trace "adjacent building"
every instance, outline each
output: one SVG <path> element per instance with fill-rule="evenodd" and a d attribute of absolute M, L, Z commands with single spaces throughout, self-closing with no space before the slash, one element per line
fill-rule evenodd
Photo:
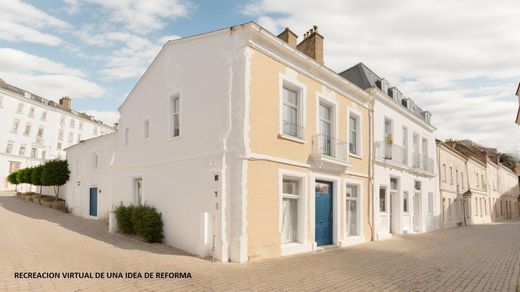
<path fill-rule="evenodd" d="M 15 188 L 7 182 L 6 178 L 8 174 L 21 168 L 38 165 L 46 160 L 58 158 L 65 158 L 64 148 L 83 140 L 113 132 L 113 128 L 108 126 L 86 114 L 77 112 L 71 109 L 71 97 L 62 97 L 58 103 L 41 97 L 0 80 L 0 115 L 2 119 L 0 126 L 0 189 L 11 190 Z"/>
<path fill-rule="evenodd" d="M 518 98 L 519 103 L 519 107 L 517 113 L 516 120 L 516 124 L 520 125 L 520 82 L 517 88 L 516 93 L 516 94 Z"/>
<path fill-rule="evenodd" d="M 106 218 L 118 204 L 147 204 L 155 207 L 161 212 L 164 223 L 165 242 L 200 256 L 212 255 L 223 261 L 245 262 L 250 259 L 282 255 L 315 250 L 327 246 L 345 246 L 371 240 L 372 236 L 369 173 L 371 167 L 370 112 L 372 96 L 325 66 L 323 59 L 323 37 L 314 26 L 299 43 L 293 31 L 287 29 L 276 36 L 252 22 L 204 34 L 167 42 L 120 107 L 119 131 L 72 146 L 67 149 L 67 158 L 72 168 L 71 179 L 66 187 L 68 205 L 74 214 L 93 219 Z"/>
<path fill-rule="evenodd" d="M 437 170 L 436 163 L 436 148 L 434 136 L 435 127 L 431 125 L 431 113 L 423 110 L 410 98 L 405 97 L 397 87 L 390 86 L 389 82 L 376 74 L 361 62 L 339 74 L 363 89 L 373 97 L 374 101 L 373 132 L 374 162 L 373 185 L 374 217 L 375 239 L 385 239 L 394 234 L 419 233 L 438 229 L 440 212 L 438 186 L 435 178 Z"/>

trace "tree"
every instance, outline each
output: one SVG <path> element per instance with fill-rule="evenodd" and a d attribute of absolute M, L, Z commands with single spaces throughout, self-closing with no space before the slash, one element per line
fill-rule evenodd
<path fill-rule="evenodd" d="M 26 169 L 21 169 L 17 171 L 17 180 L 19 184 L 21 184 L 25 183 L 25 173 Z"/>
<path fill-rule="evenodd" d="M 39 165 L 41 166 L 34 167 L 31 174 L 31 184 L 36 186 L 40 186 L 40 190 L 39 194 L 41 195 L 42 193 L 42 188 L 43 184 L 41 180 L 41 173 L 43 169 L 43 165 Z"/>
<path fill-rule="evenodd" d="M 502 153 L 500 156 L 500 163 L 514 171 L 514 169 L 516 165 L 516 160 L 514 156 L 510 154 L 508 154 Z"/>
<path fill-rule="evenodd" d="M 13 172 L 7 176 L 7 178 L 8 182 L 15 185 L 15 190 L 17 193 L 17 186 L 19 182 L 18 183 L 17 176 L 17 172 L 19 171 L 14 171 L 16 172 Z"/>
<path fill-rule="evenodd" d="M 41 174 L 41 181 L 43 185 L 50 186 L 54 186 L 54 191 L 56 195 L 56 200 L 58 200 L 59 194 L 59 187 L 65 184 L 69 180 L 70 176 L 70 172 L 68 168 L 68 164 L 66 160 L 51 160 L 46 163 L 43 167 Z"/>
<path fill-rule="evenodd" d="M 32 180 L 31 182 L 33 168 L 31 167 L 24 169 L 24 183 L 31 184 L 32 184 Z"/>

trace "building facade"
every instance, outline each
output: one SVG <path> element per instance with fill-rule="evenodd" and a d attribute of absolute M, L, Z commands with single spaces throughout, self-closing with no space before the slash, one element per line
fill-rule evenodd
<path fill-rule="evenodd" d="M 166 243 L 201 256 L 213 255 L 223 261 L 245 262 L 250 259 L 282 255 L 315 250 L 327 245 L 344 246 L 372 240 L 369 173 L 370 169 L 370 116 L 371 98 L 369 94 L 338 75 L 323 64 L 323 38 L 314 26 L 298 44 L 297 36 L 288 29 L 276 37 L 253 22 L 197 36 L 167 42 L 119 109 L 121 115 L 118 132 L 78 144 L 67 149 L 67 158 L 72 168 L 71 179 L 67 185 L 67 201 L 74 214 L 94 219 L 106 218 L 118 204 L 146 204 L 156 207 L 162 214 Z"/>
<path fill-rule="evenodd" d="M 520 82 L 519 84 L 516 91 L 516 96 L 518 97 L 519 107 L 517 113 L 516 120 L 516 124 L 520 125 Z"/>
<path fill-rule="evenodd" d="M 374 166 L 373 184 L 374 220 L 376 239 L 385 239 L 394 234 L 421 233 L 439 228 L 439 216 L 440 212 L 438 186 L 436 180 L 436 149 L 434 135 L 435 128 L 430 123 L 432 115 L 415 104 L 412 99 L 404 97 L 402 93 L 395 87 L 391 87 L 385 79 L 380 77 L 361 63 L 339 74 L 367 91 L 374 99 L 374 124 L 373 128 Z"/>
<path fill-rule="evenodd" d="M 440 140 L 437 144 L 437 153 L 439 169 L 439 180 L 441 203 L 441 224 L 442 228 L 450 228 L 467 224 L 466 219 L 468 210 L 464 208 L 464 204 L 468 204 L 468 200 L 464 201 L 463 195 L 468 189 L 468 173 L 466 168 L 466 164 L 468 160 L 464 155 Z"/>
<path fill-rule="evenodd" d="M 66 157 L 63 149 L 82 140 L 113 132 L 113 128 L 108 126 L 88 115 L 74 111 L 70 106 L 72 100 L 68 97 L 61 98 L 59 103 L 45 99 L 0 80 L 0 115 L 2 119 L 0 126 L 0 189 L 13 191 L 14 187 L 5 180 L 8 174 L 21 168 L 38 165 L 46 160 Z"/>

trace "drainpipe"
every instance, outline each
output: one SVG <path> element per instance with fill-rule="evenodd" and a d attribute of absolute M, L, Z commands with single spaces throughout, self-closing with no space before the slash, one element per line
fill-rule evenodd
<path fill-rule="evenodd" d="M 375 222 L 375 209 L 374 211 L 375 206 L 373 198 L 374 194 L 374 158 L 375 154 L 373 144 L 374 146 L 374 137 L 373 133 L 374 121 L 373 122 L 374 116 L 374 98 L 371 94 L 372 99 L 369 102 L 369 137 L 370 141 L 369 146 L 369 184 L 368 207 L 369 221 L 369 225 L 371 232 L 371 241 L 375 241 L 375 230 L 374 226 Z"/>
<path fill-rule="evenodd" d="M 441 224 L 440 229 L 444 229 L 445 223 L 445 207 L 443 201 L 441 187 L 441 179 L 440 160 L 440 147 L 443 143 L 444 142 L 440 142 L 438 146 L 437 144 L 436 150 L 437 154 L 436 156 L 437 164 L 437 170 L 439 171 L 438 176 L 438 181 L 437 179 L 439 192 L 440 198 L 440 206 L 442 209 Z M 458 192 L 457 190 L 457 194 L 458 196 Z"/>

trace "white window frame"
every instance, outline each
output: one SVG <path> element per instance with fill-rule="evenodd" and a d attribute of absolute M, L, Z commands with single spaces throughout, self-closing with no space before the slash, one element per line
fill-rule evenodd
<path fill-rule="evenodd" d="M 23 113 L 24 105 L 21 101 L 20 103 L 18 103 L 16 112 L 17 114 L 21 114 Z"/>
<path fill-rule="evenodd" d="M 14 119 L 13 122 L 11 129 L 10 133 L 11 132 L 13 134 L 18 134 L 18 130 L 20 126 L 20 120 L 18 119 Z M 16 124 L 16 128 L 15 126 Z"/>
<path fill-rule="evenodd" d="M 389 207 L 388 202 L 389 190 L 389 186 L 385 185 L 379 185 L 378 191 L 377 195 L 378 195 L 377 199 L 378 207 L 378 213 L 383 214 L 388 214 L 388 209 Z M 381 189 L 385 189 L 385 193 L 384 197 L 385 205 L 384 203 L 385 209 L 383 210 L 381 210 Z"/>
<path fill-rule="evenodd" d="M 73 132 L 69 132 L 68 137 L 68 141 L 69 143 L 73 143 L 74 139 L 72 138 L 74 138 L 74 134 Z"/>
<path fill-rule="evenodd" d="M 182 125 L 183 125 L 182 117 L 183 117 L 182 113 L 183 109 L 183 99 L 180 92 L 170 95 L 168 103 L 168 120 L 169 118 L 168 137 L 170 139 L 177 139 L 181 137 L 183 133 Z M 176 125 L 174 117 L 176 115 L 178 116 L 177 120 L 179 125 Z M 178 99 L 178 108 L 175 108 L 175 100 Z M 176 135 L 175 130 L 176 126 L 178 127 L 178 132 Z"/>
<path fill-rule="evenodd" d="M 142 175 L 135 175 L 137 176 L 132 176 L 131 182 L 132 184 L 132 191 L 133 201 L 136 205 L 137 204 L 145 205 L 146 201 L 145 197 L 144 184 L 144 179 Z M 141 202 L 139 202 L 139 200 L 137 190 L 137 182 L 140 181 L 141 181 Z"/>
<path fill-rule="evenodd" d="M 149 117 L 145 117 L 143 120 L 143 139 L 145 139 L 145 140 L 150 138 L 150 119 Z"/>
<path fill-rule="evenodd" d="M 40 119 L 42 121 L 46 121 L 47 119 L 47 111 L 42 111 Z"/>
<path fill-rule="evenodd" d="M 8 141 L 6 144 L 5 152 L 8 154 L 11 154 L 13 150 L 14 146 L 14 141 Z"/>
<path fill-rule="evenodd" d="M 330 108 L 331 117 L 330 121 L 331 125 L 331 130 L 330 137 L 333 139 L 339 139 L 338 130 L 338 117 L 339 113 L 338 111 L 339 107 L 339 103 L 329 95 L 322 93 L 317 93 L 316 98 L 316 135 L 320 135 L 320 106 L 325 106 Z M 335 157 L 338 155 L 338 151 L 336 143 L 333 141 L 331 141 L 331 151 L 330 156 Z"/>
<path fill-rule="evenodd" d="M 349 144 L 350 145 L 350 118 L 353 117 L 357 120 L 356 135 L 356 147 L 357 153 L 351 153 L 350 150 L 350 146 L 349 146 L 348 151 L 349 149 L 349 155 L 355 157 L 362 158 L 364 154 L 363 151 L 363 118 L 362 114 L 358 111 L 352 108 L 350 108 L 349 110 L 348 108 L 347 121 L 347 126 L 348 132 L 347 139 Z"/>
<path fill-rule="evenodd" d="M 31 106 L 28 113 L 28 117 L 30 118 L 34 118 L 35 114 L 35 107 L 33 106 Z"/>
<path fill-rule="evenodd" d="M 344 207 L 345 215 L 345 231 L 344 229 L 346 241 L 350 238 L 361 237 L 363 236 L 362 224 L 363 226 L 362 218 L 361 214 L 363 209 L 362 202 L 363 186 L 361 182 L 352 180 L 349 179 L 345 185 L 345 193 L 344 191 L 345 199 L 345 209 Z M 353 200 L 346 197 L 348 186 L 356 186 L 358 192 L 358 196 L 355 200 L 357 203 L 357 216 L 356 220 L 357 224 L 357 235 L 348 235 L 347 230 L 347 216 L 346 218 L 347 213 L 346 204 L 348 200 Z"/>
<path fill-rule="evenodd" d="M 37 158 L 38 154 L 38 149 L 34 147 L 32 147 L 31 150 L 31 158 Z"/>
<path fill-rule="evenodd" d="M 403 194 L 403 213 L 408 214 L 410 213 L 410 196 L 408 191 L 404 191 Z M 406 198 L 406 202 L 405 204 L 405 200 Z"/>
<path fill-rule="evenodd" d="M 286 196 L 283 193 L 283 183 L 284 179 L 298 180 L 299 195 L 298 202 L 298 241 L 289 243 L 281 243 L 281 254 L 286 255 L 313 250 L 312 249 L 312 243 L 308 242 L 307 235 L 307 228 L 308 214 L 307 210 L 308 188 L 307 177 L 306 173 L 290 170 L 280 169 L 278 173 L 279 187 L 279 230 L 280 238 L 282 235 L 283 198 Z"/>
<path fill-rule="evenodd" d="M 280 74 L 279 79 L 279 133 L 278 137 L 284 139 L 289 140 L 300 143 L 305 143 L 305 131 L 306 111 L 307 93 L 307 89 L 305 85 L 301 83 L 296 80 L 296 76 L 293 77 Z M 284 95 L 283 97 L 284 88 L 286 88 L 295 92 L 296 92 L 298 100 L 298 111 L 297 124 L 302 127 L 302 137 L 293 136 L 289 134 L 284 134 Z"/>
<path fill-rule="evenodd" d="M 23 135 L 26 136 L 30 136 L 31 134 L 32 128 L 32 124 L 29 122 L 28 121 L 25 125 Z"/>
<path fill-rule="evenodd" d="M 125 127 L 124 136 L 124 141 L 123 141 L 125 146 L 128 146 L 129 144 L 129 143 L 130 127 Z"/>
<path fill-rule="evenodd" d="M 19 156 L 25 156 L 26 146 L 27 145 L 20 145 L 18 153 Z"/>

